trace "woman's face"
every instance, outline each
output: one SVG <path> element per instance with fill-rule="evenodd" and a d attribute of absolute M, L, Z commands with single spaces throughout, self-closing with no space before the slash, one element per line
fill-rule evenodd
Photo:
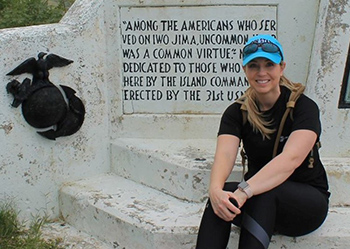
<path fill-rule="evenodd" d="M 251 61 L 245 66 L 243 67 L 247 78 L 251 87 L 259 94 L 280 93 L 279 86 L 280 78 L 283 74 L 285 66 L 285 62 L 282 62 L 282 64 L 276 64 L 269 60 L 265 58 L 256 58 Z"/>

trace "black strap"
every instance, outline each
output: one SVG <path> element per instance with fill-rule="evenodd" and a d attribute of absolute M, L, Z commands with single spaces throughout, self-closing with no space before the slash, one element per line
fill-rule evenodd
<path fill-rule="evenodd" d="M 246 213 L 244 213 L 242 224 L 246 230 L 252 234 L 256 239 L 260 241 L 260 242 L 264 247 L 266 249 L 268 248 L 270 241 L 269 235 L 266 232 L 260 225 L 260 224 L 256 222 L 253 218 Z"/>

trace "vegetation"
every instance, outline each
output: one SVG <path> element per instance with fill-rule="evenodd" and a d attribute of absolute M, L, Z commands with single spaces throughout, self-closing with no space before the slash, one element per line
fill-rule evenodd
<path fill-rule="evenodd" d="M 11 204 L 0 204 L 0 248 L 3 249 L 64 249 L 59 246 L 59 240 L 53 241 L 46 241 L 41 238 L 41 234 L 40 230 L 42 226 L 47 220 L 42 218 L 37 218 L 32 221 L 28 228 L 27 228 L 25 224 L 20 222 L 18 218 L 18 214 Z"/>
<path fill-rule="evenodd" d="M 11 0 L 0 0 L 0 29 L 5 28 L 16 27 L 20 27 L 40 24 L 53 23 L 57 23 L 62 17 L 66 12 L 74 1 L 74 0 Z"/>

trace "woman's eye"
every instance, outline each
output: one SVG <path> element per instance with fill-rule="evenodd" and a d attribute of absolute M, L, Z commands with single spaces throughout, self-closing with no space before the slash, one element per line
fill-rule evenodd
<path fill-rule="evenodd" d="M 248 67 L 251 68 L 257 68 L 258 66 L 258 65 L 254 63 L 252 63 L 248 64 Z"/>

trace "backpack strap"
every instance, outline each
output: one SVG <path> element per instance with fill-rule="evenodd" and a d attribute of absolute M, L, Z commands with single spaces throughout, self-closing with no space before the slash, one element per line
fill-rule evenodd
<path fill-rule="evenodd" d="M 317 141 L 314 146 L 311 150 L 309 154 L 309 161 L 308 168 L 313 168 L 314 166 L 314 150 L 317 150 L 321 148 L 321 142 L 319 141 Z"/>
<path fill-rule="evenodd" d="M 247 108 L 245 104 L 243 103 L 242 102 L 240 109 L 242 113 L 243 127 L 247 122 L 248 118 L 247 117 Z"/>
<path fill-rule="evenodd" d="M 277 134 L 274 146 L 273 153 L 273 158 L 277 155 L 277 151 L 280 138 L 281 135 L 283 130 L 284 125 L 288 115 L 289 114 L 291 115 L 291 119 L 293 120 L 292 113 L 292 111 L 295 106 L 296 101 L 297 101 L 300 96 L 304 91 L 306 87 L 299 83 L 295 83 L 296 86 L 298 87 L 292 90 L 290 95 L 289 100 L 286 104 L 286 110 L 281 120 Z"/>
<path fill-rule="evenodd" d="M 280 137 L 283 130 L 284 125 L 288 115 L 289 114 L 292 121 L 294 120 L 293 115 L 293 110 L 295 106 L 296 102 L 302 93 L 304 92 L 305 88 L 301 83 L 294 83 L 297 87 L 293 90 L 292 90 L 290 95 L 289 100 L 286 105 L 286 110 L 283 116 L 279 127 L 274 146 L 273 153 L 273 157 L 277 156 L 277 151 Z M 314 150 L 317 150 L 321 148 L 321 142 L 317 141 L 311 150 L 309 154 L 309 161 L 308 168 L 313 168 L 314 166 Z"/>
<path fill-rule="evenodd" d="M 241 159 L 241 163 L 243 168 L 242 175 L 242 181 L 244 180 L 245 170 L 245 165 L 247 158 L 247 156 L 244 149 L 242 140 L 241 139 L 240 145 L 241 149 L 240 151 Z M 240 110 L 241 108 L 242 117 L 243 123 L 242 121 L 243 127 L 247 122 L 248 121 L 247 114 L 247 110 L 246 105 L 242 103 Z"/>

